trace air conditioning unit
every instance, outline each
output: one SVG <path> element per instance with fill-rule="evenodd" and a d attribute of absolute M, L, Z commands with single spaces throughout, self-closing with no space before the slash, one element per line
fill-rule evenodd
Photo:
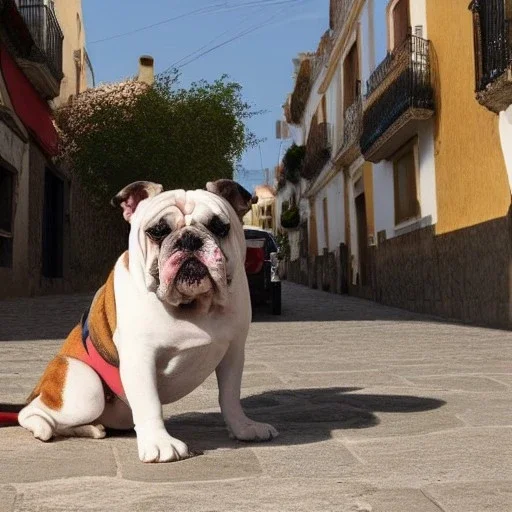
<path fill-rule="evenodd" d="M 290 138 L 289 128 L 287 123 L 283 120 L 280 120 L 276 121 L 276 139 L 286 139 Z"/>

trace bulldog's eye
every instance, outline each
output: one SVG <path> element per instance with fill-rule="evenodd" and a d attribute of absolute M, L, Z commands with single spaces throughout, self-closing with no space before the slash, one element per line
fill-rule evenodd
<path fill-rule="evenodd" d="M 158 243 L 162 242 L 164 238 L 165 238 L 171 233 L 171 229 L 165 221 L 161 220 L 159 223 L 145 231 L 148 237 L 152 240 Z"/>
<path fill-rule="evenodd" d="M 216 215 L 212 217 L 212 218 L 206 227 L 211 233 L 220 238 L 226 237 L 229 233 L 230 229 L 230 223 L 225 223 Z"/>

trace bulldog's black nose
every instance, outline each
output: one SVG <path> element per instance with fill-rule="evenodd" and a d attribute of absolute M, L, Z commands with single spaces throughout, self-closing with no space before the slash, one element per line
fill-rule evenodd
<path fill-rule="evenodd" d="M 187 230 L 176 242 L 175 247 L 179 250 L 194 252 L 202 248 L 203 242 L 201 238 L 197 235 Z"/>

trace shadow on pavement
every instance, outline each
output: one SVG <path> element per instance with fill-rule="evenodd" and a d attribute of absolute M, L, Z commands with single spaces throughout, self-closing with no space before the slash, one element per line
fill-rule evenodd
<path fill-rule="evenodd" d="M 280 432 L 280 436 L 272 441 L 273 445 L 295 445 L 313 443 L 331 438 L 331 432 L 335 430 L 371 428 L 379 424 L 379 420 L 375 413 L 380 412 L 400 414 L 432 410 L 443 406 L 446 402 L 434 398 L 394 395 L 354 394 L 362 388 L 335 388 L 275 390 L 248 397 L 241 401 L 249 417 L 255 420 L 273 424 Z M 166 421 L 166 426 L 171 434 L 188 443 L 192 449 L 205 450 L 240 446 L 246 444 L 229 439 L 220 413 L 188 413 L 175 416 Z"/>
<path fill-rule="evenodd" d="M 393 321 L 421 321 L 451 323 L 449 320 L 423 315 L 385 306 L 374 302 L 345 295 L 336 295 L 289 283 L 283 283 L 282 304 L 282 315 L 274 315 L 270 314 L 270 305 L 254 306 L 253 311 L 253 322 L 275 322 L 280 323 L 291 322 L 360 321 L 388 320 Z M 91 301 L 92 295 L 78 295 L 11 299 L 0 302 L 0 341 L 51 340 L 64 339 L 78 322 Z"/>

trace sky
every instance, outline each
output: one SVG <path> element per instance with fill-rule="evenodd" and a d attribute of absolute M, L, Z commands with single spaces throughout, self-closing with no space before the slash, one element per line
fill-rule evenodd
<path fill-rule="evenodd" d="M 242 85 L 243 98 L 257 110 L 266 112 L 249 120 L 248 127 L 264 142 L 244 154 L 241 164 L 248 172 L 239 177 L 242 182 L 245 178 L 250 188 L 266 168 L 274 169 L 289 141 L 282 142 L 275 139 L 275 121 L 282 118 L 282 105 L 293 86 L 293 58 L 301 51 L 315 51 L 321 36 L 328 27 L 329 0 L 83 0 L 82 7 L 86 31 L 87 49 L 93 65 L 96 83 L 119 81 L 137 74 L 139 55 L 148 54 L 154 57 L 156 74 L 178 64 L 181 75 L 180 85 L 184 86 L 201 79 L 212 81 L 224 74 Z"/>

